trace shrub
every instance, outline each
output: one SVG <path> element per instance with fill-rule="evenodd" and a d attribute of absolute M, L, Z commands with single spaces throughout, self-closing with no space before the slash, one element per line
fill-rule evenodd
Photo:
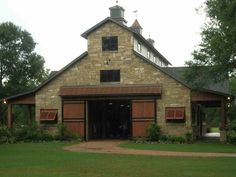
<path fill-rule="evenodd" d="M 148 136 L 148 140 L 151 141 L 159 141 L 160 135 L 160 128 L 157 124 L 153 123 L 152 123 L 147 130 Z"/>
<path fill-rule="evenodd" d="M 168 136 L 164 135 L 161 135 L 160 137 L 160 141 L 163 142 L 167 142 L 168 140 Z"/>
<path fill-rule="evenodd" d="M 185 138 L 180 136 L 175 136 L 171 135 L 173 136 L 168 136 L 168 140 L 166 141 L 173 143 L 182 143 L 180 144 L 185 143 Z"/>
<path fill-rule="evenodd" d="M 13 143 L 15 142 L 15 138 L 13 137 L 11 132 L 6 126 L 2 125 L 0 125 L 0 144 L 3 143 Z"/>
<path fill-rule="evenodd" d="M 193 137 L 192 133 L 188 132 L 185 134 L 185 139 L 187 143 L 192 143 L 193 139 Z"/>
<path fill-rule="evenodd" d="M 65 125 L 63 124 L 58 124 L 57 129 L 57 135 L 55 137 L 56 140 L 64 141 L 69 140 L 79 140 L 81 139 L 80 136 L 77 136 L 72 134 L 67 130 Z"/>
<path fill-rule="evenodd" d="M 232 121 L 229 123 L 229 130 L 235 131 L 236 133 L 236 119 Z"/>
<path fill-rule="evenodd" d="M 232 131 L 229 131 L 227 135 L 227 139 L 230 144 L 232 144 L 236 145 L 236 131 L 230 130 Z"/>
<path fill-rule="evenodd" d="M 14 135 L 16 139 L 16 141 L 30 142 L 45 141 L 50 141 L 54 140 L 54 138 L 53 136 L 49 134 L 44 132 L 39 126 L 36 122 L 30 125 L 21 125 L 14 128 Z"/>

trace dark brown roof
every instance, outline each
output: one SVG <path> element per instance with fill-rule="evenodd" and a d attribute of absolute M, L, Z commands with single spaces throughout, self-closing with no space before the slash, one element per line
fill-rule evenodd
<path fill-rule="evenodd" d="M 226 80 L 219 82 L 214 82 L 213 79 L 208 79 L 208 81 L 206 84 L 206 85 L 199 89 L 199 87 L 197 90 L 205 92 L 209 92 L 211 93 L 223 95 L 232 95 L 229 90 L 229 82 L 230 81 Z M 187 83 L 184 77 L 185 70 L 186 71 L 190 69 L 189 67 L 166 67 L 161 69 L 177 80 L 182 82 L 183 83 L 187 85 L 189 85 L 190 88 L 194 89 L 194 87 L 192 87 L 190 83 Z"/>
<path fill-rule="evenodd" d="M 154 96 L 157 95 L 161 95 L 161 86 L 157 85 L 110 85 L 96 85 L 94 86 L 73 86 L 61 87 L 60 90 L 60 96 L 105 96 L 109 95 L 116 96 L 122 96 L 127 95 L 131 96 L 138 95 L 146 95 L 144 96 L 150 95 Z"/>

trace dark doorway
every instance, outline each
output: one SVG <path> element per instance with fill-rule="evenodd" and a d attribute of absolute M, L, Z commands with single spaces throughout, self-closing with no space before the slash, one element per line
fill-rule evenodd
<path fill-rule="evenodd" d="M 130 101 L 128 100 L 97 100 L 95 101 L 89 101 L 88 104 L 88 129 L 89 139 L 126 139 L 130 137 L 131 135 L 131 120 Z"/>

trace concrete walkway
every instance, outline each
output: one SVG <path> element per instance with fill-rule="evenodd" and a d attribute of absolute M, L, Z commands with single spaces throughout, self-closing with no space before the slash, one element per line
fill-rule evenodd
<path fill-rule="evenodd" d="M 212 153 L 192 152 L 180 152 L 168 151 L 148 150 L 144 150 L 128 149 L 119 147 L 119 144 L 127 142 L 128 141 L 112 140 L 106 140 L 102 141 L 95 141 L 83 142 L 79 144 L 65 147 L 64 150 L 79 152 L 85 152 L 102 153 L 121 154 L 141 155 L 163 156 L 167 156 L 190 157 L 236 157 L 236 153 Z"/>

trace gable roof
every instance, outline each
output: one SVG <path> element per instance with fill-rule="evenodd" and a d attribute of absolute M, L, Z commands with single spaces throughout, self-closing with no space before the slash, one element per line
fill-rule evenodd
<path fill-rule="evenodd" d="M 88 52 L 85 52 L 83 53 L 79 56 L 76 58 L 71 62 L 60 70 L 61 71 L 55 71 L 49 75 L 48 79 L 47 79 L 44 81 L 37 87 L 31 91 L 26 92 L 11 96 L 6 98 L 7 99 L 13 99 L 19 97 L 26 96 L 32 94 L 33 94 L 39 90 L 53 80 L 60 75 L 65 71 L 76 63 L 81 60 L 88 55 Z"/>
<path fill-rule="evenodd" d="M 166 63 L 172 65 L 158 50 L 157 52 L 157 49 L 146 40 L 143 36 L 133 29 L 109 17 L 106 18 L 89 29 L 80 35 L 83 37 L 84 37 L 86 40 L 88 36 L 97 29 L 101 27 L 103 25 L 108 22 L 112 22 L 129 31 L 138 39 L 143 43 L 150 48 L 150 50 L 163 60 Z"/>
<path fill-rule="evenodd" d="M 194 86 L 193 88 L 189 83 L 188 84 L 184 78 L 184 73 L 185 71 L 191 69 L 188 67 L 161 67 L 158 65 L 152 62 L 135 51 L 133 51 L 135 55 L 144 60 L 148 63 L 152 65 L 159 70 L 170 77 L 183 85 L 188 88 L 192 90 L 195 90 Z M 207 92 L 219 95 L 228 96 L 234 96 L 230 93 L 229 88 L 229 84 L 228 80 L 227 80 L 220 82 L 216 83 L 212 81 L 212 82 L 207 83 L 207 85 L 200 89 L 196 89 L 199 91 Z"/>
<path fill-rule="evenodd" d="M 229 90 L 229 81 L 227 80 L 222 81 L 217 83 L 213 81 L 213 79 L 209 81 L 208 82 L 204 87 L 196 90 L 203 91 L 213 93 L 221 95 L 232 95 Z M 184 74 L 188 69 L 189 71 L 190 67 L 166 67 L 161 69 L 163 69 L 163 70 L 173 77 L 179 80 L 188 85 L 192 89 L 194 89 L 189 83 L 188 84 L 184 78 Z"/>

